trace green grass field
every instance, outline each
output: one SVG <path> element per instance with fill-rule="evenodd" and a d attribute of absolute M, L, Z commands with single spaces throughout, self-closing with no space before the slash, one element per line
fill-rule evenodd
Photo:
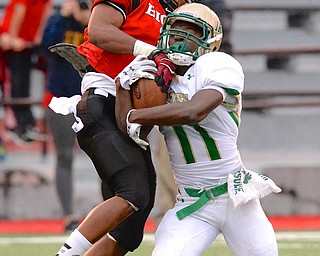
<path fill-rule="evenodd" d="M 0 256 L 17 256 L 21 255 L 26 256 L 54 256 L 67 236 L 29 235 L 9 235 L 11 236 L 0 235 Z M 278 232 L 277 234 L 279 249 L 279 256 L 320 256 L 320 232 Z M 212 246 L 202 255 L 205 256 L 230 256 L 232 255 L 224 242 L 223 238 L 219 236 Z M 147 234 L 141 246 L 135 252 L 127 254 L 130 256 L 150 256 L 153 246 L 153 236 Z"/>

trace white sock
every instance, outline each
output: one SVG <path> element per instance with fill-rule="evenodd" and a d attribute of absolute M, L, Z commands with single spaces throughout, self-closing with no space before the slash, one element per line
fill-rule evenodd
<path fill-rule="evenodd" d="M 87 251 L 92 245 L 76 228 L 70 235 L 65 242 L 56 255 L 57 256 L 79 256 L 83 253 Z"/>

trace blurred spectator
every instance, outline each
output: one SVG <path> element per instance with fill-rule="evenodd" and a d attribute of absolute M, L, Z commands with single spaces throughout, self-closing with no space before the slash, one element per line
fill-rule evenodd
<path fill-rule="evenodd" d="M 10 73 L 11 89 L 11 98 L 28 98 L 30 95 L 30 79 L 32 68 L 32 58 L 35 51 L 41 42 L 44 25 L 51 11 L 52 7 L 51 0 L 10 0 L 5 9 L 1 24 L 0 47 L 5 53 Z M 45 136 L 37 131 L 36 124 L 30 105 L 14 105 L 12 107 L 16 121 L 16 127 L 7 127 L 11 130 L 8 131 L 16 143 L 29 143 L 35 140 L 44 140 Z"/>
<path fill-rule="evenodd" d="M 5 150 L 3 141 L 0 136 L 0 162 L 4 160 L 5 158 Z"/>
<path fill-rule="evenodd" d="M 63 211 L 65 220 L 65 231 L 71 231 L 75 229 L 79 223 L 74 213 L 73 206 L 73 179 L 72 175 L 73 159 L 73 151 L 75 144 L 76 135 L 71 127 L 75 120 L 72 114 L 66 116 L 54 113 L 48 106 L 53 96 L 58 97 L 70 97 L 74 95 L 80 94 L 81 78 L 79 74 L 69 62 L 55 53 L 51 53 L 48 49 L 49 46 L 62 42 L 72 44 L 76 46 L 83 42 L 83 32 L 88 22 L 90 14 L 89 5 L 89 0 L 87 6 L 85 1 L 81 1 L 82 5 L 76 0 L 64 0 L 60 9 L 49 18 L 44 31 L 42 45 L 46 54 L 47 66 L 47 77 L 46 92 L 43 100 L 43 104 L 46 109 L 46 119 L 51 131 L 56 151 L 56 161 L 55 176 L 56 188 Z"/>
<path fill-rule="evenodd" d="M 0 100 L 3 96 L 3 88 L 5 81 L 5 72 L 6 66 L 6 62 L 5 58 L 6 60 L 5 53 L 1 50 L 1 46 L 0 49 Z M 0 38 L 1 36 L 1 30 L 0 31 Z M 1 29 L 1 26 L 0 28 Z"/>
<path fill-rule="evenodd" d="M 5 79 L 6 67 L 5 56 L 3 52 L 0 47 L 0 101 L 2 100 L 4 92 L 4 87 Z M 0 161 L 4 160 L 5 156 L 5 151 L 3 137 L 2 120 L 3 116 L 1 116 L 0 119 Z M 1 36 L 1 26 L 0 28 L 0 38 Z M 0 111 L 0 116 L 2 114 Z M 1 112 L 2 109 L 0 109 Z"/>

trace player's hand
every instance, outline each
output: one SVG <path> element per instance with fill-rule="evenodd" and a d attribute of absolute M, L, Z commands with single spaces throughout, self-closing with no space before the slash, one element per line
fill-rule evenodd
<path fill-rule="evenodd" d="M 126 90 L 130 90 L 130 86 L 139 79 L 142 78 L 153 79 L 154 81 L 155 77 L 149 72 L 153 72 L 153 73 L 157 72 L 156 64 L 152 60 L 148 60 L 145 56 L 139 55 L 133 60 L 133 61 L 120 72 L 116 78 L 116 79 L 119 78 L 121 86 Z"/>
<path fill-rule="evenodd" d="M 11 46 L 13 38 L 9 33 L 4 33 L 0 34 L 0 49 L 4 50 L 2 51 L 7 51 L 11 49 Z"/>
<path fill-rule="evenodd" d="M 145 141 L 140 138 L 140 134 L 141 124 L 135 123 L 130 123 L 128 119 L 129 119 L 130 114 L 134 111 L 136 110 L 134 109 L 132 109 L 128 112 L 126 120 L 127 126 L 127 132 L 130 138 L 143 149 L 146 150 L 149 143 Z"/>
<path fill-rule="evenodd" d="M 167 92 L 170 86 L 173 76 L 175 72 L 175 67 L 166 54 L 160 50 L 157 49 L 152 52 L 151 53 L 148 58 L 153 60 L 156 64 L 158 69 L 156 73 L 155 81 L 156 81 L 158 85 L 162 87 L 162 92 Z"/>

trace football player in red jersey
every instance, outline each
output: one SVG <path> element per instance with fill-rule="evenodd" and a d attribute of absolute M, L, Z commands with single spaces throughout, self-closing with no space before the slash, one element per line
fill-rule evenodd
<path fill-rule="evenodd" d="M 84 56 L 87 61 L 87 65 L 82 65 L 81 73 L 85 73 L 82 80 L 82 96 L 76 107 L 77 122 L 74 126 L 79 144 L 91 159 L 103 183 L 104 201 L 93 209 L 79 226 L 68 238 L 57 254 L 57 256 L 73 256 L 80 255 L 86 252 L 86 256 L 96 256 L 109 255 L 120 256 L 136 249 L 142 241 L 144 225 L 154 203 L 155 191 L 155 173 L 149 148 L 142 149 L 118 129 L 115 117 L 115 98 L 116 88 L 114 80 L 115 76 L 138 55 L 144 55 L 155 61 L 157 68 L 156 82 L 166 91 L 174 73 L 174 67 L 165 54 L 158 51 L 155 46 L 158 39 L 161 26 L 167 13 L 179 6 L 193 0 L 94 0 L 92 11 L 88 27 L 85 32 L 84 43 L 77 48 L 77 52 Z"/>

